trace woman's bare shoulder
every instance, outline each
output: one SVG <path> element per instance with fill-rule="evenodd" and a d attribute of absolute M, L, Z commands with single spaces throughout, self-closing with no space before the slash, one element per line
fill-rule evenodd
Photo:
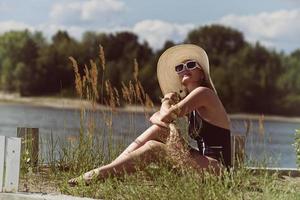
<path fill-rule="evenodd" d="M 197 87 L 193 90 L 191 91 L 187 97 L 187 98 L 196 96 L 202 99 L 203 101 L 203 99 L 208 100 L 212 100 L 218 98 L 218 97 L 215 93 L 214 91 L 213 91 L 209 88 L 201 86 L 200 86 L 198 87 Z"/>

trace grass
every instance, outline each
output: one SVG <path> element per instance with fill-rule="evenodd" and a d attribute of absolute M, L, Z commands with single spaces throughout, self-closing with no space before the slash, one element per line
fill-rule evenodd
<path fill-rule="evenodd" d="M 62 193 L 76 196 L 106 199 L 196 199 L 202 199 L 223 200 L 228 199 L 232 200 L 237 199 L 273 199 L 299 199 L 300 195 L 300 187 L 299 183 L 279 178 L 277 174 L 271 175 L 267 173 L 256 174 L 248 169 L 243 167 L 227 172 L 220 176 L 216 176 L 206 172 L 200 175 L 192 170 L 184 171 L 179 171 L 175 169 L 171 169 L 162 163 L 161 165 L 153 165 L 149 166 L 144 170 L 131 175 L 127 175 L 121 179 L 114 178 L 110 178 L 104 182 L 94 182 L 87 187 L 83 184 L 73 188 L 69 187 L 66 182 L 70 177 L 74 177 L 70 173 L 59 170 L 55 173 L 51 172 L 52 176 L 43 179 L 49 181 L 48 184 L 44 184 L 45 187 L 56 185 Z M 42 192 L 46 188 L 40 188 Z M 40 184 L 42 182 L 38 179 Z"/>
<path fill-rule="evenodd" d="M 116 108 L 122 104 L 140 104 L 146 107 L 154 106 L 138 80 L 138 66 L 136 61 L 134 65 L 133 80 L 126 83 L 122 83 L 123 87 L 121 92 L 112 86 L 108 80 L 104 80 L 105 61 L 103 48 L 101 46 L 99 56 L 103 74 L 99 75 L 96 62 L 90 61 L 90 67 L 85 66 L 82 75 L 75 58 L 70 58 L 74 66 L 76 90 L 80 99 L 91 101 L 94 106 L 100 101 L 110 107 L 110 112 L 103 112 L 105 123 L 108 128 L 106 132 L 95 130 L 95 107 L 80 110 L 80 128 L 78 136 L 65 139 L 55 139 L 51 137 L 44 143 L 47 157 L 41 157 L 37 166 L 30 162 L 30 156 L 27 150 L 23 152 L 20 190 L 32 192 L 58 192 L 76 196 L 106 199 L 204 199 L 220 200 L 251 199 L 300 199 L 300 183 L 284 179 L 277 174 L 270 175 L 266 172 L 256 173 L 248 169 L 242 164 L 234 169 L 224 170 L 220 177 L 206 171 L 200 174 L 189 168 L 181 166 L 174 167 L 170 161 L 162 161 L 157 164 L 151 164 L 141 171 L 121 178 L 110 178 L 103 182 L 96 181 L 87 186 L 83 184 L 73 188 L 68 186 L 66 181 L 96 167 L 109 163 L 126 147 L 124 140 L 116 144 L 113 131 L 112 117 L 116 112 Z M 131 127 L 134 133 L 134 122 Z M 101 83 L 100 88 L 97 82 Z"/>

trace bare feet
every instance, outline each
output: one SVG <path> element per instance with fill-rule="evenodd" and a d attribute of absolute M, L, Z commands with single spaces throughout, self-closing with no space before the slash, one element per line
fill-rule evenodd
<path fill-rule="evenodd" d="M 88 185 L 94 180 L 98 177 L 99 173 L 99 171 L 97 169 L 93 169 L 95 170 L 92 170 L 83 174 L 84 175 L 79 176 L 75 178 L 73 178 L 69 180 L 68 181 L 69 186 L 72 187 L 79 185 Z"/>

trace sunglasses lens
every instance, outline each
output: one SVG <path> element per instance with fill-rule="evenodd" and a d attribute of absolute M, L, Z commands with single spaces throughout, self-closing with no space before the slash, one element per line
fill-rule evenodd
<path fill-rule="evenodd" d="M 175 66 L 175 70 L 177 73 L 182 71 L 184 67 L 184 65 L 182 64 L 178 64 L 180 65 Z"/>
<path fill-rule="evenodd" d="M 196 62 L 194 61 L 190 61 L 192 62 L 187 62 L 186 65 L 188 69 L 192 69 L 196 67 Z"/>

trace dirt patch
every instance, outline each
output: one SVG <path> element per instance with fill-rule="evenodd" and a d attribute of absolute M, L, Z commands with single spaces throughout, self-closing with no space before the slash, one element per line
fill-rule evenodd
<path fill-rule="evenodd" d="M 57 183 L 40 175 L 33 175 L 32 177 L 28 178 L 21 178 L 19 182 L 19 192 L 41 193 L 48 194 L 52 193 L 53 194 L 61 194 L 61 193 L 57 184 Z"/>

